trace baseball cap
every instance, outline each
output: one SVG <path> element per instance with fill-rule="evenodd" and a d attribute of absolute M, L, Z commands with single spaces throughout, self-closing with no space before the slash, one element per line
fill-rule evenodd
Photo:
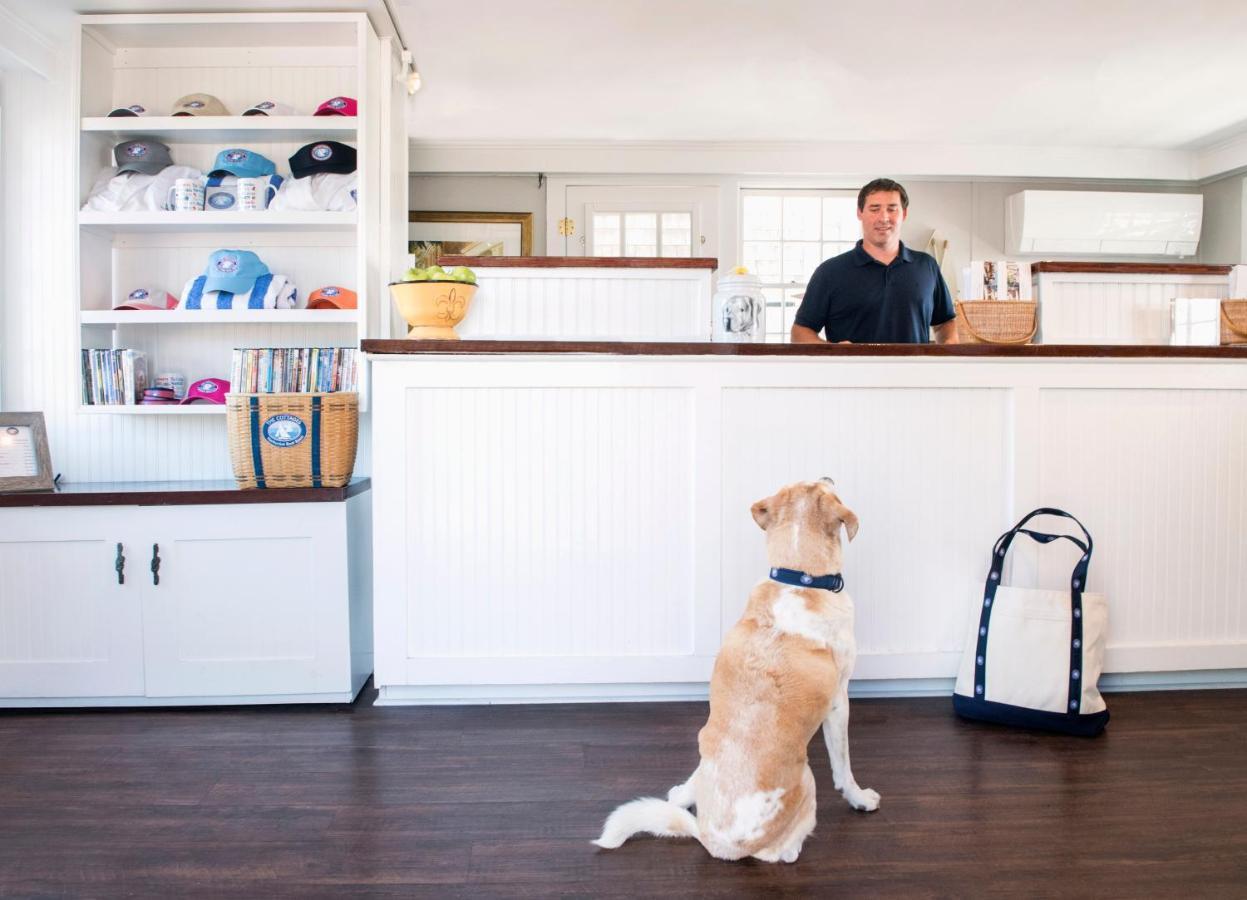
<path fill-rule="evenodd" d="M 245 116 L 293 116 L 299 114 L 297 110 L 290 105 L 270 100 L 263 100 L 250 107 L 241 114 Z"/>
<path fill-rule="evenodd" d="M 194 382 L 188 388 L 186 397 L 180 401 L 181 406 L 199 401 L 225 405 L 225 396 L 230 390 L 230 383 L 224 379 L 214 378 L 205 378 Z"/>
<path fill-rule="evenodd" d="M 243 250 L 223 249 L 212 253 L 205 271 L 206 280 L 203 287 L 204 291 L 227 291 L 233 293 L 242 293 L 251 289 L 257 278 L 270 273 L 269 269 L 254 252 Z"/>
<path fill-rule="evenodd" d="M 313 291 L 308 298 L 308 309 L 357 309 L 357 294 L 349 289 L 335 286 L 326 286 Z"/>
<path fill-rule="evenodd" d="M 195 93 L 183 97 L 176 101 L 171 112 L 171 116 L 228 116 L 229 112 L 221 101 L 212 95 L 204 93 Z"/>
<path fill-rule="evenodd" d="M 276 170 L 275 164 L 262 155 L 253 151 L 240 148 L 231 148 L 218 152 L 209 176 L 232 175 L 240 177 L 260 177 L 275 174 Z"/>
<path fill-rule="evenodd" d="M 357 101 L 353 98 L 339 96 L 331 98 L 321 103 L 313 114 L 315 116 L 337 115 L 342 116 L 357 116 Z"/>
<path fill-rule="evenodd" d="M 356 152 L 354 148 L 336 141 L 320 141 L 303 146 L 288 159 L 292 173 L 297 179 L 319 173 L 347 174 L 356 171 Z"/>
<path fill-rule="evenodd" d="M 127 106 L 119 107 L 114 109 L 108 113 L 108 117 L 132 117 L 147 116 L 152 113 L 140 104 L 134 104 Z"/>
<path fill-rule="evenodd" d="M 167 166 L 172 165 L 169 146 L 157 141 L 141 139 L 118 143 L 114 148 L 114 157 L 118 167 L 118 174 L 125 172 L 136 172 L 149 175 L 156 175 Z"/>
<path fill-rule="evenodd" d="M 128 294 L 124 302 L 114 306 L 114 310 L 164 310 L 177 308 L 178 299 L 168 292 L 161 290 L 141 287 L 133 290 Z"/>

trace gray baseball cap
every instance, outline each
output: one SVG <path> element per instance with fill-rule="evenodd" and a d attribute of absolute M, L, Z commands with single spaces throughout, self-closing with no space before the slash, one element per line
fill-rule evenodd
<path fill-rule="evenodd" d="M 117 144 L 114 149 L 114 155 L 118 169 L 118 174 L 126 172 L 135 172 L 152 175 L 157 174 L 172 163 L 169 146 L 157 141 L 140 139 Z"/>

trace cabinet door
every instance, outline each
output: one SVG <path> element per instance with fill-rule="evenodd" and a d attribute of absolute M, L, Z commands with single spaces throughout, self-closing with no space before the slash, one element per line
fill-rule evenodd
<path fill-rule="evenodd" d="M 133 581 L 138 577 L 139 551 L 117 527 L 125 519 L 114 506 L 94 508 L 17 508 L 0 510 L 0 698 L 34 698 L 142 696 L 144 688 L 140 592 Z M 116 567 L 118 542 L 122 544 L 125 584 L 119 584 Z"/>
<path fill-rule="evenodd" d="M 281 504 L 149 508 L 144 530 L 154 536 L 146 547 L 143 611 L 147 695 L 153 697 L 232 697 L 292 695 L 349 690 L 349 634 L 344 503 Z M 149 570 L 154 546 L 159 548 L 158 584 Z"/>

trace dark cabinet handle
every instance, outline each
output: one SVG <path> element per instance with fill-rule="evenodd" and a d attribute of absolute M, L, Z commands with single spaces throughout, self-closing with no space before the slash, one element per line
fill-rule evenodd
<path fill-rule="evenodd" d="M 122 543 L 116 543 L 116 555 L 114 567 L 117 574 L 118 584 L 124 584 L 124 574 L 125 558 L 123 554 L 123 547 Z"/>
<path fill-rule="evenodd" d="M 154 585 L 159 585 L 159 572 L 161 561 L 159 554 L 159 548 L 158 544 L 153 544 L 152 558 L 150 566 L 152 574 L 152 581 Z"/>

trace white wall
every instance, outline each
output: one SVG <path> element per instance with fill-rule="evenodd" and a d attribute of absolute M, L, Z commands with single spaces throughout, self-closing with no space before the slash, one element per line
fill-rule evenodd
<path fill-rule="evenodd" d="M 1199 256 L 1201 262 L 1231 264 L 1247 261 L 1243 218 L 1244 212 L 1244 192 L 1247 188 L 1247 180 L 1239 174 L 1205 184 L 1200 189 L 1204 199 L 1203 235 L 1201 239 Z"/>

